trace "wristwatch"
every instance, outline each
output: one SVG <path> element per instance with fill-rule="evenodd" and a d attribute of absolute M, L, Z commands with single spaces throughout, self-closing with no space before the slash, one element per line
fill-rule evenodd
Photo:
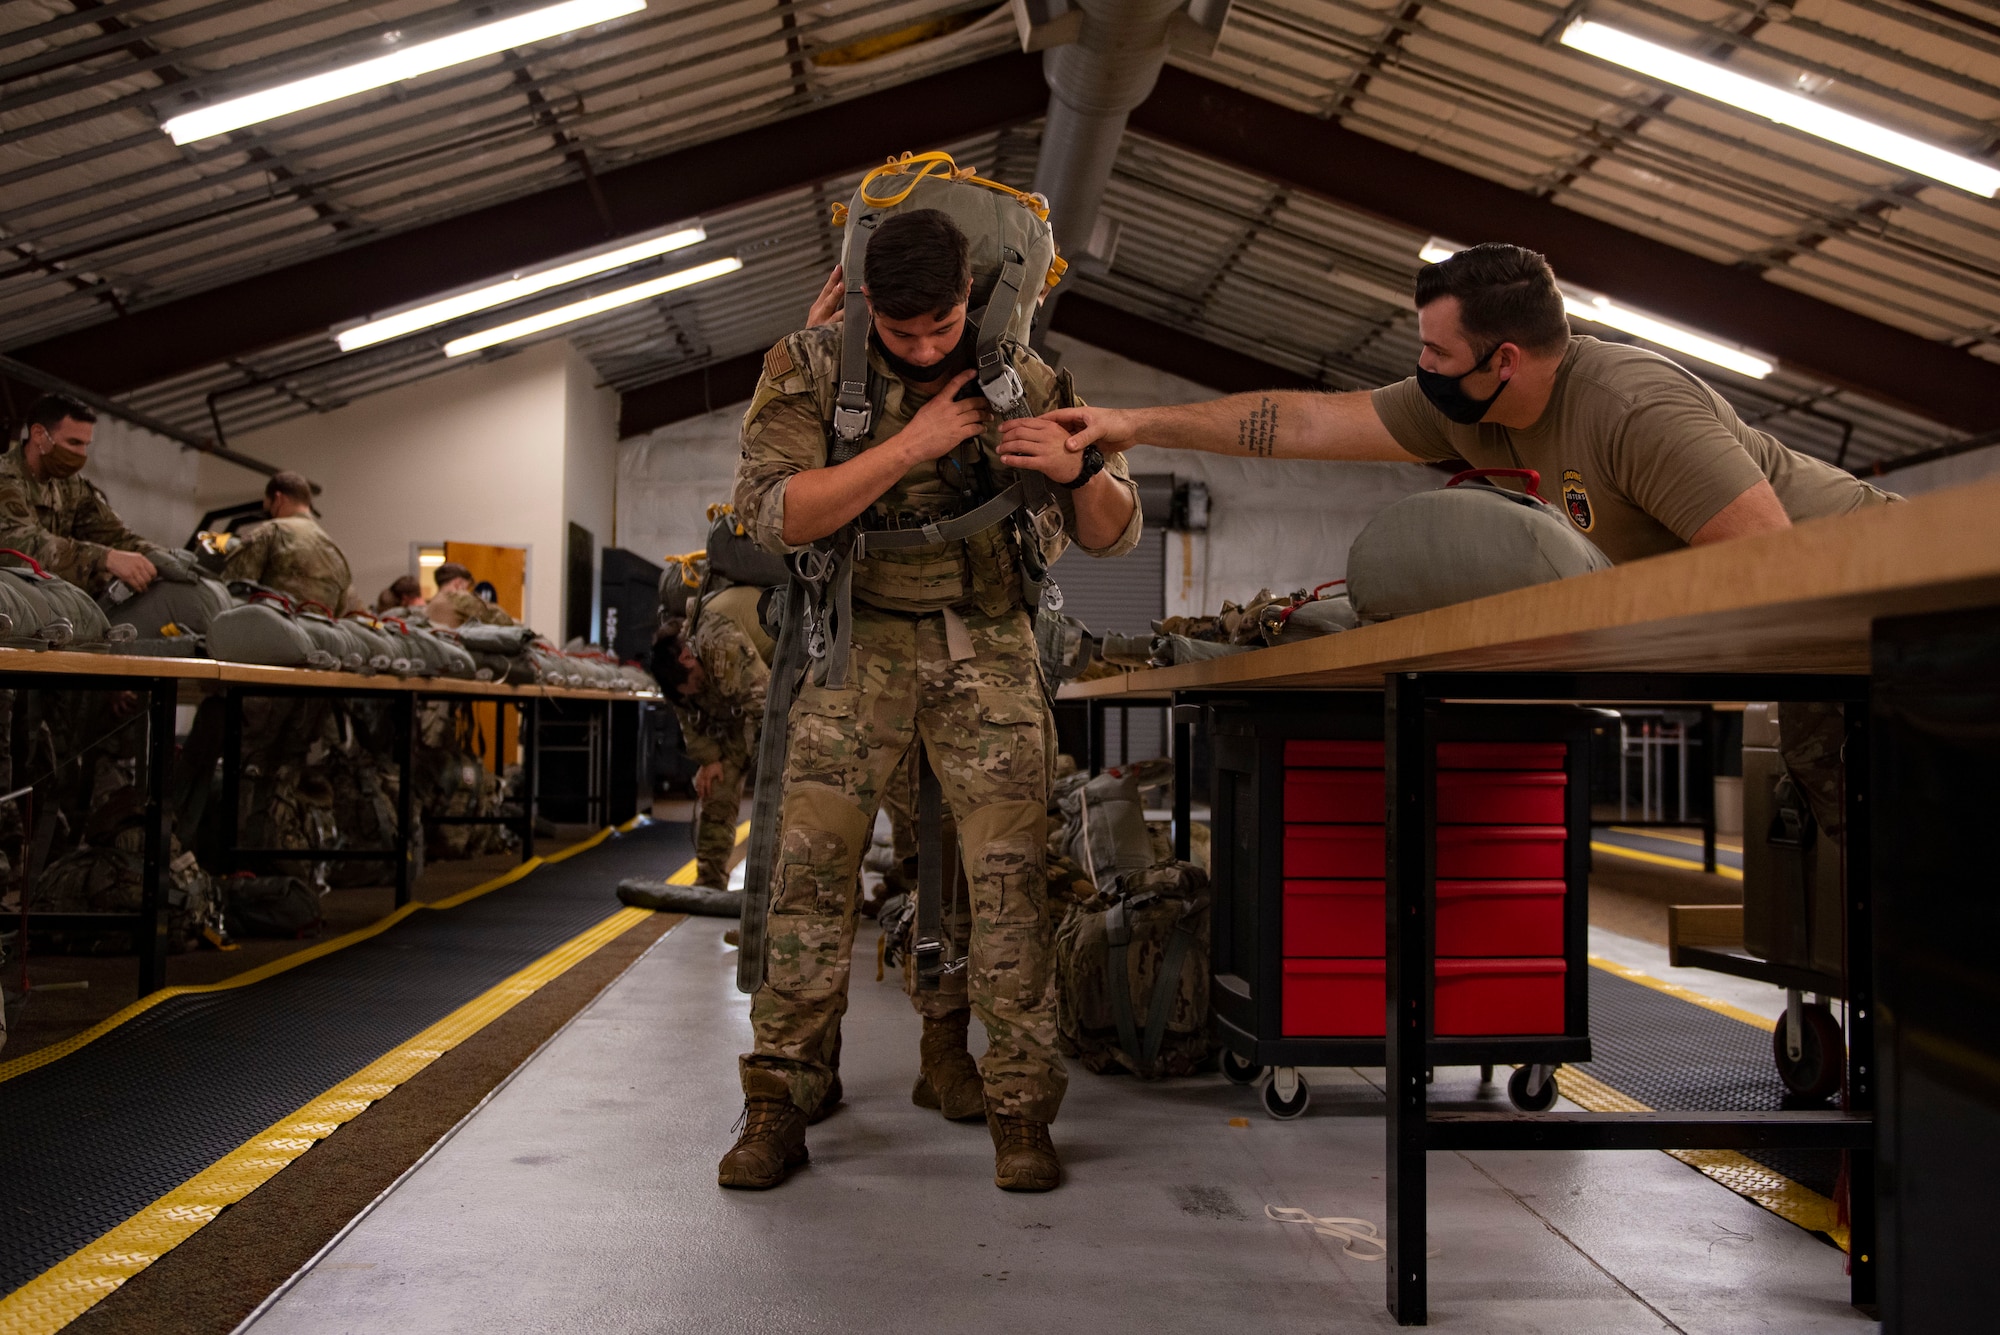
<path fill-rule="evenodd" d="M 1089 445 L 1081 452 L 1080 459 L 1081 465 L 1078 473 L 1074 479 L 1068 482 L 1059 484 L 1072 491 L 1079 489 L 1104 468 L 1106 463 L 1104 455 L 1096 445 Z"/>

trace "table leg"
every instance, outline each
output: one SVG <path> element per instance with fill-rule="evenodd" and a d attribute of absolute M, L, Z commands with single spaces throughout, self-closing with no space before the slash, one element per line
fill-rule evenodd
<path fill-rule="evenodd" d="M 1173 838 L 1174 856 L 1181 861 L 1189 861 L 1191 854 L 1191 817 L 1193 769 L 1192 740 L 1193 733 L 1192 722 L 1201 709 L 1198 705 L 1174 704 L 1169 707 L 1168 716 L 1172 723 L 1171 743 L 1174 766 L 1173 797 Z"/>
<path fill-rule="evenodd" d="M 1847 828 L 1846 839 L 1848 1060 L 1845 1107 L 1849 1112 L 1873 1115 L 1876 1110 L 1876 1073 L 1873 988 L 1875 950 L 1872 884 L 1873 804 L 1870 798 L 1870 708 L 1868 702 L 1849 700 L 1844 707 L 1845 726 L 1844 767 Z M 1871 1150 L 1849 1152 L 1850 1302 L 1859 1308 L 1877 1303 L 1877 1215 L 1875 1153 Z"/>
<path fill-rule="evenodd" d="M 1092 698 L 1086 702 L 1088 725 L 1088 738 L 1086 762 L 1087 773 L 1094 776 L 1103 770 L 1106 757 L 1105 726 L 1105 707 L 1102 701 Z"/>
<path fill-rule="evenodd" d="M 394 905 L 399 908 L 409 903 L 412 895 L 413 855 L 417 840 L 421 838 L 414 793 L 415 759 L 417 735 L 417 693 L 407 690 L 397 696 L 399 786 L 397 812 Z"/>
<path fill-rule="evenodd" d="M 1719 769 L 1720 726 L 1716 712 L 1711 706 L 1703 709 L 1703 747 L 1704 763 L 1701 768 L 1701 780 L 1705 785 L 1705 817 L 1703 823 L 1703 867 L 1705 873 L 1712 875 L 1717 873 L 1717 818 L 1715 794 L 1715 782 Z"/>
<path fill-rule="evenodd" d="M 243 761 L 242 694 L 234 688 L 225 688 L 223 695 L 224 729 L 222 752 L 222 818 L 223 838 L 221 876 L 228 877 L 237 871 L 237 851 L 240 845 L 241 774 Z"/>
<path fill-rule="evenodd" d="M 1389 801 L 1387 816 L 1387 1154 L 1387 1305 L 1400 1325 L 1424 1325 L 1427 1320 L 1427 1119 L 1426 1048 L 1430 1025 L 1433 921 L 1430 903 L 1434 773 L 1423 682 L 1416 674 L 1395 674 L 1386 680 L 1385 723 Z"/>
<path fill-rule="evenodd" d="M 149 684 L 147 751 L 147 797 L 144 820 L 144 852 L 142 870 L 141 924 L 135 943 L 139 954 L 139 996 L 145 996 L 164 986 L 169 937 L 165 883 L 172 849 L 169 839 L 167 790 L 172 769 L 177 682 L 161 678 Z"/>
<path fill-rule="evenodd" d="M 525 863 L 535 857 L 536 823 L 538 796 L 538 760 L 540 739 L 539 716 L 539 701 L 529 698 L 519 702 L 518 726 L 521 740 L 522 772 L 521 794 L 522 820 L 520 832 L 522 859 Z"/>

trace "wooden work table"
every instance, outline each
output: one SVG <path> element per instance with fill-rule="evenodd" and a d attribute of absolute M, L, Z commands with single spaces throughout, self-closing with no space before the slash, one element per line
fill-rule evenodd
<path fill-rule="evenodd" d="M 1804 522 L 1787 531 L 1696 548 L 1299 643 L 1064 686 L 1060 698 L 1115 703 L 1194 689 L 1380 687 L 1385 674 L 1407 671 L 1502 671 L 1863 674 L 1868 670 L 1870 623 L 1880 617 L 2000 603 L 2000 481 L 1990 481 L 1834 518 Z"/>
<path fill-rule="evenodd" d="M 440 677 L 399 677 L 384 673 L 367 676 L 351 673 L 224 662 L 208 659 L 54 650 L 0 649 L 0 674 L 217 682 L 229 685 L 320 689 L 343 693 L 413 693 L 432 696 L 456 695 L 484 699 L 552 699 L 590 701 L 659 700 L 658 692 L 624 692 L 592 687 L 572 688 L 533 683 L 509 684 Z"/>

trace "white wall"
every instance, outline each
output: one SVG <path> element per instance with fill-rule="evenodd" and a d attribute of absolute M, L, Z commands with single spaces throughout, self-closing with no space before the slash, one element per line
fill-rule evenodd
<path fill-rule="evenodd" d="M 2000 446 L 1992 446 L 1894 471 L 1878 479 L 1868 479 L 1887 490 L 1909 496 L 1974 482 L 2000 473 Z"/>
<path fill-rule="evenodd" d="M 708 537 L 707 505 L 730 500 L 739 452 L 739 429 L 746 400 L 624 441 L 618 445 L 617 528 L 622 546 L 652 560 L 703 549 Z"/>
<path fill-rule="evenodd" d="M 85 476 L 102 489 L 113 508 L 131 529 L 169 549 L 182 547 L 205 512 L 198 495 L 202 456 L 192 448 L 101 413 L 95 425 Z M 262 477 L 232 465 L 223 466 L 241 477 L 253 495 L 261 495 Z"/>
<path fill-rule="evenodd" d="M 231 444 L 245 453 L 302 473 L 325 487 L 317 502 L 328 531 L 349 558 L 358 595 L 369 604 L 396 576 L 411 573 L 411 542 L 452 540 L 529 548 L 525 619 L 550 635 L 562 631 L 563 561 L 572 490 L 583 522 L 607 542 L 612 512 L 582 464 L 572 489 L 567 453 L 573 427 L 580 444 L 592 437 L 595 407 L 578 407 L 574 420 L 570 403 L 574 354 L 563 340 L 552 340 L 498 361 L 481 363 L 244 436 Z M 257 495 L 262 485 L 233 467 L 229 477 L 203 470 L 215 483 Z"/>

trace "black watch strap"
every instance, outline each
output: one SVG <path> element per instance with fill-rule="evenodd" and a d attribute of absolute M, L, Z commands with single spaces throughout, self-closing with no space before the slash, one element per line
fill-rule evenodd
<path fill-rule="evenodd" d="M 1103 454 L 1096 445 L 1088 445 L 1080 454 L 1081 467 L 1077 475 L 1072 481 L 1059 484 L 1072 491 L 1079 489 L 1104 468 L 1106 462 Z"/>

